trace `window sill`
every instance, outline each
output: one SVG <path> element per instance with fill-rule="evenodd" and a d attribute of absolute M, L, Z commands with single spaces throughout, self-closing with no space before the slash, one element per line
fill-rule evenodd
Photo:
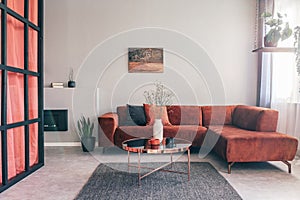
<path fill-rule="evenodd" d="M 295 52 L 296 48 L 292 47 L 262 47 L 252 50 L 252 52 Z"/>

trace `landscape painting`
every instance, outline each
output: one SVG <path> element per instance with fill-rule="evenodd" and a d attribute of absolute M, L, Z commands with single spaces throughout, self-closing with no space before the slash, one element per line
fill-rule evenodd
<path fill-rule="evenodd" d="M 163 48 L 129 48 L 128 51 L 128 72 L 131 73 L 162 73 L 163 71 Z"/>

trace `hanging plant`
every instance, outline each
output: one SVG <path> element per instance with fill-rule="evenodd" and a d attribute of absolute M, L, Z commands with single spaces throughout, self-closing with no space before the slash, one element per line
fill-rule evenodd
<path fill-rule="evenodd" d="M 299 43 L 300 37 L 300 26 L 296 26 L 294 29 L 294 39 L 295 37 L 294 47 L 296 48 L 295 53 L 295 59 L 296 65 L 298 76 L 300 76 L 300 41 Z"/>

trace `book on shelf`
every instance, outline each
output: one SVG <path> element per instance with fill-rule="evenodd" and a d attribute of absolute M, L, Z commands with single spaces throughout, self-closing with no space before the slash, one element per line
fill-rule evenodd
<path fill-rule="evenodd" d="M 52 88 L 64 88 L 64 86 L 62 85 L 52 85 Z"/>
<path fill-rule="evenodd" d="M 58 86 L 62 86 L 63 88 L 63 82 L 52 82 L 51 85 L 51 87 Z"/>

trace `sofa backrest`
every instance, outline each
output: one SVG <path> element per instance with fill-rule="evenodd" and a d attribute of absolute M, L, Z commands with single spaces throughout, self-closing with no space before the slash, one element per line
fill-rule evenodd
<path fill-rule="evenodd" d="M 277 127 L 278 115 L 278 111 L 266 108 L 251 106 L 240 105 L 235 108 L 233 115 L 232 121 L 233 125 L 234 125 L 241 128 L 256 131 L 260 131 L 269 132 L 276 131 Z"/>
<path fill-rule="evenodd" d="M 266 108 L 259 107 L 253 106 L 239 105 L 217 106 L 195 106 L 175 105 L 167 106 L 167 111 L 169 120 L 172 125 L 194 125 L 205 126 L 207 127 L 211 125 L 233 125 L 244 129 L 256 131 L 262 131 L 269 132 L 276 131 L 277 127 L 278 115 L 278 111 Z M 126 126 L 136 125 L 128 115 L 128 110 L 127 106 L 120 106 L 116 108 L 119 120 L 119 126 L 128 125 Z"/>
<path fill-rule="evenodd" d="M 175 105 L 170 105 L 172 106 L 167 106 L 167 111 L 169 120 L 172 125 L 198 125 L 202 126 L 202 114 L 201 107 L 199 106 L 193 106 Z"/>
<path fill-rule="evenodd" d="M 232 125 L 232 118 L 233 112 L 236 106 L 234 105 L 230 105 L 226 106 L 202 106 L 203 123 L 204 124 L 202 125 L 207 127 L 211 125 Z"/>

